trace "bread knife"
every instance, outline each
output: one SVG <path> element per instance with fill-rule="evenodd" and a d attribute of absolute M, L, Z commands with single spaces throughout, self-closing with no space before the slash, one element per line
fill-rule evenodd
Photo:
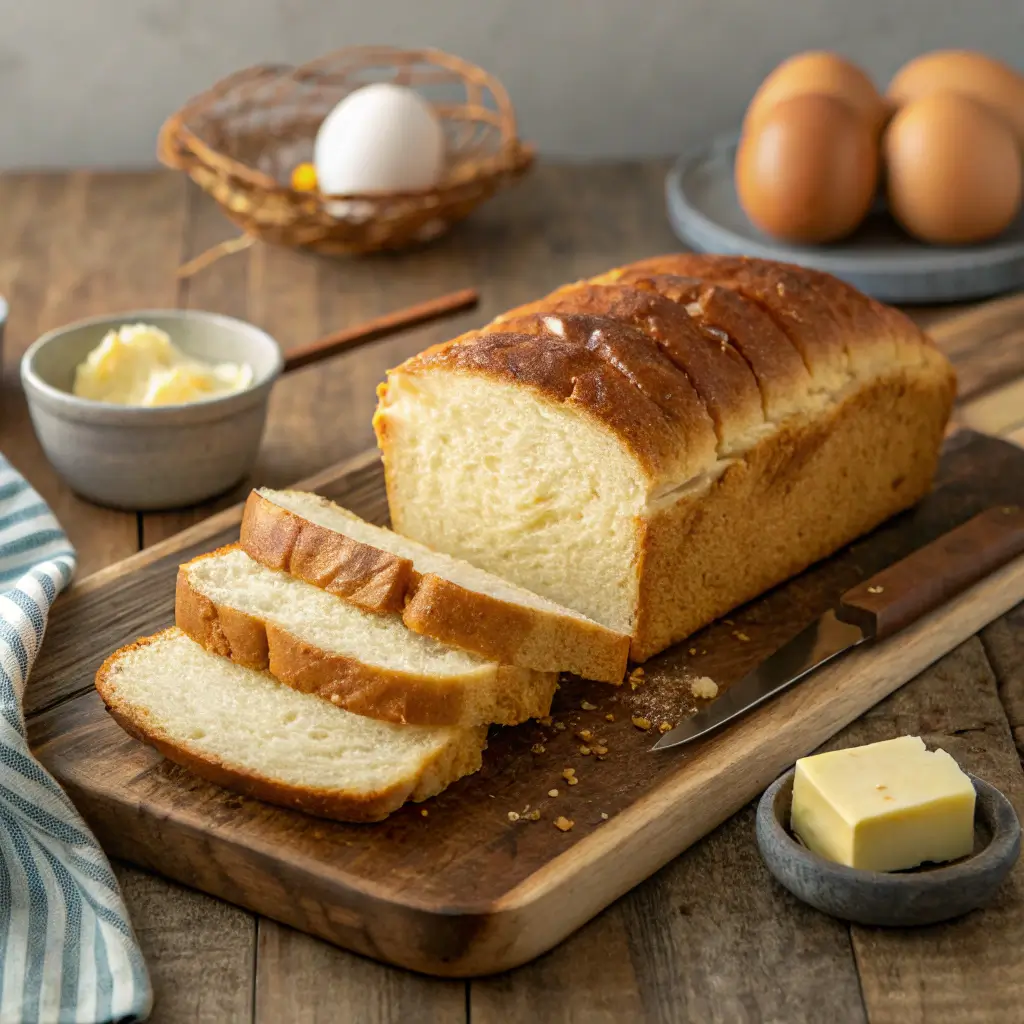
<path fill-rule="evenodd" d="M 682 722 L 662 736 L 651 750 L 661 750 L 689 743 L 721 727 L 795 684 L 819 667 L 861 644 L 889 637 L 929 613 L 1024 552 L 1024 509 L 1014 506 L 996 506 L 980 514 L 842 594 L 838 604 L 798 634 L 708 706 Z"/>

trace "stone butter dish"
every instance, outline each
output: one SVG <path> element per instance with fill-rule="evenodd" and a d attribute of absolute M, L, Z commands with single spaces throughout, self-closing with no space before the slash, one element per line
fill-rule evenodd
<path fill-rule="evenodd" d="M 253 325 L 228 317 L 199 310 L 135 310 L 79 321 L 44 335 L 29 348 L 21 363 L 21 376 L 33 425 L 47 457 L 64 480 L 81 496 L 106 506 L 139 511 L 173 508 L 200 502 L 232 487 L 248 473 L 259 450 L 271 388 L 284 367 L 281 352 L 274 339 Z M 126 406 L 80 398 L 71 393 L 76 368 L 109 331 L 136 322 L 162 328 L 185 354 L 208 363 L 245 363 L 253 369 L 253 381 L 245 390 L 186 403 L 152 407 Z"/>
<path fill-rule="evenodd" d="M 831 916 L 861 924 L 889 926 L 920 926 L 951 919 L 988 904 L 1020 855 L 1021 827 L 1012 805 L 998 789 L 973 776 L 969 776 L 976 791 L 974 853 L 956 862 L 899 872 L 878 872 L 851 868 L 830 861 L 808 850 L 790 832 L 789 825 L 795 769 L 790 770 L 765 791 L 758 805 L 756 824 L 757 841 L 763 859 L 776 879 L 795 896 Z"/>

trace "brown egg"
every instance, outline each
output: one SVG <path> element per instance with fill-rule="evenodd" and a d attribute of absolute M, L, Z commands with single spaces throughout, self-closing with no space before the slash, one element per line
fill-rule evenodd
<path fill-rule="evenodd" d="M 907 231 L 922 240 L 938 244 L 964 244 L 995 237 L 1011 223 L 1019 211 L 1022 199 L 1022 159 L 1012 131 L 1007 124 L 988 108 L 969 98 L 949 92 L 932 94 L 902 107 L 891 123 L 883 139 L 888 204 L 893 215 Z"/>
<path fill-rule="evenodd" d="M 866 119 L 876 131 L 880 131 L 888 117 L 889 107 L 865 72 L 856 65 L 837 54 L 824 51 L 810 51 L 793 56 L 778 66 L 762 83 L 748 106 L 744 121 L 744 130 L 761 118 L 777 103 L 797 95 L 819 94 L 843 100 Z"/>
<path fill-rule="evenodd" d="M 843 237 L 858 227 L 872 204 L 878 180 L 879 150 L 871 126 L 846 103 L 831 96 L 803 95 L 781 101 L 748 128 L 740 142 L 735 165 L 735 181 L 740 204 L 752 222 L 763 231 L 778 238 L 805 243 L 831 242 Z"/>
<path fill-rule="evenodd" d="M 1012 127 L 1020 145 L 1024 148 L 1024 76 L 1006 64 L 977 52 L 946 50 L 925 54 L 903 66 L 890 82 L 887 92 L 890 101 L 899 106 L 939 91 L 956 92 L 983 103 L 1004 118 Z"/>

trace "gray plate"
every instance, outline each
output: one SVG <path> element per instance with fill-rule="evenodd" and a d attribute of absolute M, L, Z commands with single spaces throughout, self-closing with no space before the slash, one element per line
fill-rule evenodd
<path fill-rule="evenodd" d="M 760 852 L 773 876 L 795 896 L 831 916 L 863 924 L 889 926 L 914 926 L 930 924 L 959 916 L 989 903 L 1018 858 L 1021 846 L 1021 828 L 1012 805 L 1002 793 L 982 780 L 969 775 L 976 791 L 975 852 L 960 861 L 908 871 L 886 873 L 855 869 L 828 861 L 807 849 L 792 836 L 788 828 L 795 771 L 791 769 L 764 793 L 757 808 L 756 833 Z"/>
<path fill-rule="evenodd" d="M 1024 211 L 1007 231 L 994 241 L 970 247 L 938 247 L 917 242 L 901 231 L 880 203 L 854 235 L 840 243 L 827 246 L 797 246 L 773 240 L 751 225 L 737 201 L 732 172 L 738 138 L 734 136 L 715 140 L 708 149 L 680 159 L 666 177 L 666 192 L 669 220 L 680 239 L 697 251 L 739 254 L 791 262 L 829 272 L 882 301 L 907 303 L 959 301 L 1024 288 Z"/>

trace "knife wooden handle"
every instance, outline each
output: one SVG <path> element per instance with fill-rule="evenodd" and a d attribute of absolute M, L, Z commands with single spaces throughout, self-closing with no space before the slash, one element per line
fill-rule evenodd
<path fill-rule="evenodd" d="M 989 509 L 848 591 L 841 597 L 837 612 L 838 617 L 861 627 L 869 635 L 882 638 L 897 632 L 1024 552 L 1024 509 L 1014 506 L 998 506 Z"/>

